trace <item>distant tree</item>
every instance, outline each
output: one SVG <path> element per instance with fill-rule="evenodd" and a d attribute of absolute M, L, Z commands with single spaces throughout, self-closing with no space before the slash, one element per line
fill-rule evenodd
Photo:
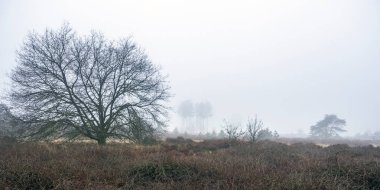
<path fill-rule="evenodd" d="M 214 129 L 211 133 L 211 137 L 213 138 L 217 138 L 217 134 L 215 130 Z"/>
<path fill-rule="evenodd" d="M 186 130 L 187 129 L 192 127 L 192 119 L 194 116 L 194 106 L 192 101 L 190 100 L 184 100 L 186 101 L 182 101 L 179 105 L 177 111 L 178 115 L 182 118 L 183 127 L 184 126 Z"/>
<path fill-rule="evenodd" d="M 194 125 L 195 123 L 196 127 L 203 131 L 207 131 L 208 130 L 204 128 L 208 126 L 208 120 L 212 115 L 212 107 L 210 103 L 208 102 L 193 103 L 191 100 L 187 100 L 181 102 L 178 107 L 177 110 L 178 115 L 182 118 L 182 124 L 186 129 L 190 129 L 194 130 Z"/>
<path fill-rule="evenodd" d="M 229 122 L 226 120 L 224 120 L 224 126 L 223 126 L 225 133 L 227 136 L 230 142 L 234 142 L 236 141 L 245 134 L 243 130 L 242 130 L 238 124 L 233 124 Z"/>
<path fill-rule="evenodd" d="M 260 133 L 263 129 L 263 122 L 260 120 L 258 120 L 257 116 L 257 114 L 253 120 L 252 119 L 248 120 L 247 127 L 247 134 L 250 141 L 253 142 L 257 141 Z"/>
<path fill-rule="evenodd" d="M 225 131 L 224 130 L 220 130 L 217 136 L 217 138 L 222 139 L 226 138 L 227 137 Z"/>
<path fill-rule="evenodd" d="M 195 104 L 195 115 L 197 124 L 199 128 L 203 130 L 208 130 L 204 128 L 207 127 L 208 123 L 208 117 L 209 119 L 212 115 L 212 107 L 210 103 L 208 102 L 200 102 Z"/>
<path fill-rule="evenodd" d="M 130 139 L 130 127 L 133 127 L 137 117 L 151 126 L 163 126 L 166 120 L 167 110 L 165 103 L 169 97 L 167 81 L 160 73 L 159 67 L 153 65 L 144 52 L 131 40 L 107 41 L 101 33 L 93 33 L 88 36 L 78 37 L 67 24 L 58 30 L 46 30 L 44 34 L 30 33 L 22 47 L 18 52 L 17 59 L 18 64 L 11 76 L 13 88 L 10 98 L 22 119 L 30 124 L 28 128 L 29 136 L 37 138 L 74 138 L 82 136 L 95 140 L 100 144 L 105 144 L 108 137 L 124 139 Z"/>
<path fill-rule="evenodd" d="M 264 128 L 264 125 L 262 121 L 257 119 L 257 114 L 253 120 L 252 119 L 248 120 L 247 127 L 247 131 L 246 133 L 250 142 L 255 142 L 259 140 L 267 139 L 271 139 L 278 138 L 279 136 L 277 132 L 278 131 L 272 131 L 268 128 Z"/>
<path fill-rule="evenodd" d="M 310 127 L 310 132 L 312 137 L 324 138 L 337 137 L 339 136 L 339 133 L 347 131 L 342 128 L 346 125 L 346 121 L 342 119 L 340 119 L 335 115 L 325 115 L 324 119 L 320 121 L 319 121 L 314 125 Z"/>
<path fill-rule="evenodd" d="M 258 141 L 259 140 L 270 139 L 274 139 L 279 138 L 279 133 L 278 135 L 277 131 L 272 131 L 268 128 L 264 128 L 266 129 L 262 129 L 261 132 L 260 130 L 257 136 Z"/>
<path fill-rule="evenodd" d="M 204 136 L 205 136 L 205 139 L 211 139 L 212 138 L 212 134 L 210 132 L 206 132 Z"/>
<path fill-rule="evenodd" d="M 196 138 L 201 139 L 205 138 L 204 137 L 203 133 L 201 132 L 199 132 L 196 136 Z"/>
<path fill-rule="evenodd" d="M 275 129 L 273 133 L 273 138 L 279 138 L 281 136 L 279 134 Z"/>

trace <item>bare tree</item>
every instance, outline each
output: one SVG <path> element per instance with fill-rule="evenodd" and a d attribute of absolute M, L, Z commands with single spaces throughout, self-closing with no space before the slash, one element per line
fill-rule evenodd
<path fill-rule="evenodd" d="M 259 121 L 256 114 L 254 120 L 250 119 L 247 124 L 247 134 L 250 141 L 253 142 L 257 141 L 259 137 L 260 133 L 263 129 L 263 123 L 260 119 Z"/>
<path fill-rule="evenodd" d="M 151 63 L 147 56 L 131 40 L 107 41 L 102 34 L 94 33 L 88 36 L 78 37 L 66 23 L 60 30 L 46 30 L 44 34 L 30 33 L 18 53 L 18 67 L 12 72 L 13 89 L 10 96 L 15 108 L 20 108 L 18 112 L 29 124 L 28 128 L 29 136 L 41 138 L 58 138 L 62 137 L 73 138 L 84 136 L 95 140 L 100 144 L 105 144 L 108 137 L 127 139 L 130 138 L 130 127 L 134 119 L 138 118 L 157 127 L 164 126 L 166 119 L 167 109 L 164 104 L 170 96 L 168 92 L 169 88 L 165 78 L 159 72 L 159 68 Z"/>
<path fill-rule="evenodd" d="M 229 122 L 226 120 L 224 120 L 224 130 L 228 137 L 229 141 L 233 142 L 238 140 L 239 138 L 245 134 L 243 130 L 241 130 L 238 124 L 233 124 Z"/>

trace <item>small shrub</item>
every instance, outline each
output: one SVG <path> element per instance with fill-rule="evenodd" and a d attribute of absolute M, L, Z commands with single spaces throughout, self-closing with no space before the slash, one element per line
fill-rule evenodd
<path fill-rule="evenodd" d="M 35 172 L 25 171 L 7 171 L 9 172 L 5 172 L 5 184 L 13 188 L 29 190 L 44 190 L 53 189 L 53 182 L 50 178 Z"/>
<path fill-rule="evenodd" d="M 180 137 L 180 136 L 176 138 L 167 138 L 166 141 L 167 143 L 174 144 L 182 144 L 190 143 L 194 142 L 190 139 L 187 139 L 183 137 Z"/>
<path fill-rule="evenodd" d="M 159 141 L 154 137 L 150 137 L 151 136 L 147 137 L 144 137 L 139 143 L 139 144 L 146 145 L 155 145 L 159 143 Z"/>
<path fill-rule="evenodd" d="M 216 172 L 211 170 L 207 168 L 201 168 L 194 165 L 182 162 L 178 162 L 171 160 L 165 160 L 163 161 L 157 161 L 159 162 L 150 161 L 142 165 L 138 165 L 131 169 L 129 173 L 129 178 L 133 180 L 131 181 L 135 184 L 160 183 L 180 182 L 187 181 L 191 181 L 208 180 L 217 178 Z"/>
<path fill-rule="evenodd" d="M 176 163 L 169 162 L 161 163 L 156 163 L 150 162 L 143 165 L 133 168 L 129 175 L 136 181 L 134 182 L 160 182 L 179 181 L 192 178 L 198 172 L 196 168 L 190 167 Z"/>
<path fill-rule="evenodd" d="M 230 142 L 227 140 L 206 140 L 202 142 L 200 142 L 195 144 L 194 149 L 195 152 L 208 151 L 216 151 L 220 149 L 225 149 L 230 147 Z"/>

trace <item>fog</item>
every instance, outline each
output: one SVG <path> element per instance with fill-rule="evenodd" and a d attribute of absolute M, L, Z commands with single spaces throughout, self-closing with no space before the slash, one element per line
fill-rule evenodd
<path fill-rule="evenodd" d="M 178 0 L 80 1 L 68 0 L 64 1 L 34 0 L 15 1 L 1 0 L 0 5 L 0 86 L 3 97 L 9 86 L 8 75 L 16 64 L 15 53 L 22 43 L 29 31 L 41 32 L 48 28 L 58 28 L 66 21 L 80 34 L 87 34 L 93 30 L 102 32 L 107 38 L 116 39 L 130 37 L 144 49 L 154 63 L 161 65 L 163 74 L 167 74 L 173 96 L 170 102 L 171 110 L 168 130 L 176 129 L 192 131 L 183 128 L 181 119 L 176 112 L 181 101 L 208 102 L 212 105 L 212 114 L 204 131 L 220 130 L 224 118 L 242 124 L 257 114 L 265 126 L 284 134 L 303 132 L 307 134 L 311 125 L 322 119 L 325 114 L 334 114 L 347 121 L 345 136 L 358 133 L 379 131 L 380 99 L 380 34 L 380 1 L 329 0 L 307 1 L 303 0 L 229 1 L 217 0 L 203 1 L 199 0 L 185 1 Z"/>

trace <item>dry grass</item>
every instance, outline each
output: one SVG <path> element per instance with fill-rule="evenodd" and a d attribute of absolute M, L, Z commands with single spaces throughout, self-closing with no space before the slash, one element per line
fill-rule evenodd
<path fill-rule="evenodd" d="M 124 144 L 110 144 L 103 146 L 92 144 L 65 143 L 61 144 L 35 143 L 0 143 L 0 189 L 380 189 L 380 149 L 372 146 L 358 147 L 350 147 L 346 145 L 335 145 L 325 148 L 309 143 L 299 143 L 288 145 L 276 142 L 264 141 L 253 144 L 241 142 L 230 147 L 229 143 L 223 140 L 207 141 L 197 143 L 185 140 L 175 141 L 176 140 L 153 146 L 139 146 Z"/>

